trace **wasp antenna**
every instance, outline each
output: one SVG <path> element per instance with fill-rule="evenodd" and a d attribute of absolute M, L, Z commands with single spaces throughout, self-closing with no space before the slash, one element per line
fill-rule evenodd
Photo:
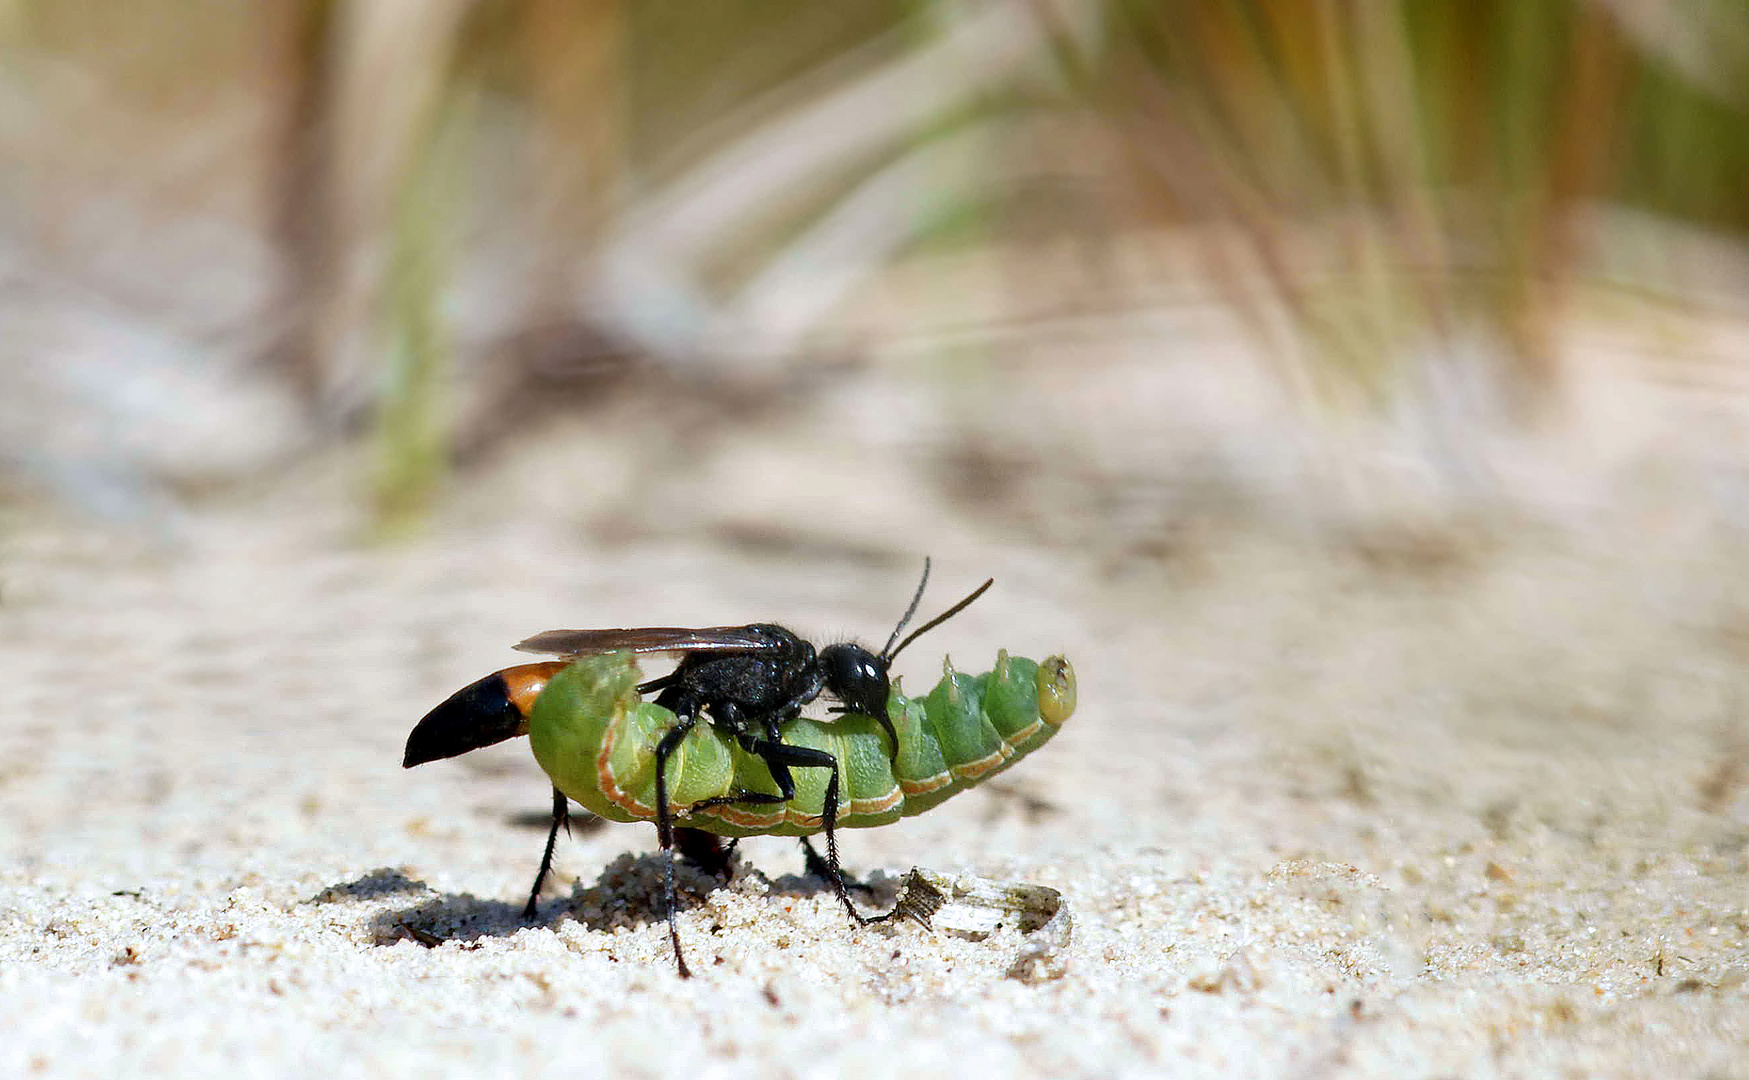
<path fill-rule="evenodd" d="M 889 662 L 895 658 L 897 654 L 924 633 L 946 621 L 964 609 L 977 599 L 994 584 L 994 579 L 990 578 L 969 595 L 938 616 L 917 629 L 904 639 L 897 648 L 888 653 L 883 653 L 884 658 Z"/>
<path fill-rule="evenodd" d="M 926 588 L 932 560 L 926 556 L 922 577 L 915 594 L 905 614 L 899 621 L 880 655 L 889 661 L 894 653 L 894 643 L 914 615 Z"/>

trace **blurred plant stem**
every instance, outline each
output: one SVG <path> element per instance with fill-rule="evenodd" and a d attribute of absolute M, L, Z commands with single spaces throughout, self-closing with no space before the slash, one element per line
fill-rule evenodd
<path fill-rule="evenodd" d="M 474 113 L 474 96 L 463 81 L 452 81 L 430 110 L 425 138 L 419 139 L 394 202 L 392 244 L 381 333 L 384 378 L 377 417 L 378 462 L 375 485 L 375 506 L 379 530 L 392 537 L 413 530 L 423 519 L 446 473 L 450 443 L 444 389 L 453 368 L 453 342 L 442 307 L 451 276 L 458 223 L 467 201 L 465 187 Z"/>
<path fill-rule="evenodd" d="M 544 135 L 532 152 L 532 211 L 544 242 L 534 254 L 539 263 L 527 304 L 528 320 L 537 327 L 563 322 L 573 316 L 577 264 L 595 252 L 627 171 L 626 94 L 628 81 L 625 59 L 628 14 L 623 0 L 525 0 L 521 39 L 530 104 L 541 121 Z"/>

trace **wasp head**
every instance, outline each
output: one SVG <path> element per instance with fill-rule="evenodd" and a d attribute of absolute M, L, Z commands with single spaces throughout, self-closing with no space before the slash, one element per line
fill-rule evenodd
<path fill-rule="evenodd" d="M 885 720 L 890 690 L 887 660 L 852 642 L 828 645 L 819 654 L 819 662 L 826 688 L 850 711 Z"/>

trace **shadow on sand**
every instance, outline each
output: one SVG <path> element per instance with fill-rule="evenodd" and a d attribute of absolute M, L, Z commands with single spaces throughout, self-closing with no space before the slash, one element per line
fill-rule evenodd
<path fill-rule="evenodd" d="M 354 880 L 329 886 L 305 902 L 314 905 L 376 900 L 392 896 L 419 897 L 415 903 L 385 907 L 370 917 L 366 927 L 374 943 L 385 946 L 409 939 L 432 948 L 450 941 L 472 943 L 484 938 L 507 937 L 530 927 L 554 926 L 570 918 L 597 932 L 664 921 L 666 917 L 665 883 L 666 861 L 660 852 L 620 855 L 604 868 L 593 884 L 575 883 L 570 896 L 540 903 L 534 920 L 523 918 L 525 900 L 481 899 L 469 893 L 437 893 L 424 883 L 395 868 L 378 868 Z M 737 880 L 756 880 L 774 897 L 804 898 L 831 892 L 828 883 L 809 875 L 785 875 L 771 879 L 758 870 L 741 864 L 738 854 L 731 862 L 727 881 L 676 859 L 673 869 L 678 911 L 697 906 L 710 893 Z M 871 883 L 855 885 L 855 896 L 876 912 L 890 906 L 899 882 L 878 872 Z"/>

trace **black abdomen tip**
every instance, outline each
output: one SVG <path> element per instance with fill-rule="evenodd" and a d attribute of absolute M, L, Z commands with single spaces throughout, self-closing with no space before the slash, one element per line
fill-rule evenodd
<path fill-rule="evenodd" d="M 402 767 L 408 768 L 431 761 L 452 757 L 524 734 L 526 730 L 526 718 L 513 700 L 503 672 L 496 672 L 455 693 L 420 720 L 408 737 Z"/>

